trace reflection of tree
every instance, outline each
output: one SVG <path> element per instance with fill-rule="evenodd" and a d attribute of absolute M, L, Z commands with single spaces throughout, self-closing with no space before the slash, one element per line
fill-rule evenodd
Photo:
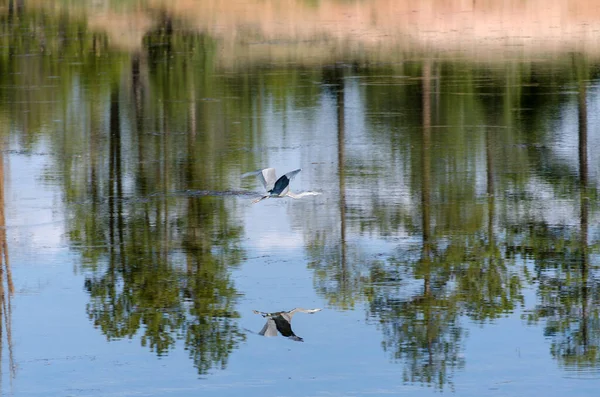
<path fill-rule="evenodd" d="M 231 185 L 231 175 L 238 173 L 220 160 L 225 150 L 241 153 L 243 129 L 230 130 L 224 120 L 241 119 L 250 124 L 252 117 L 239 117 L 252 109 L 253 93 L 247 92 L 226 107 L 210 98 L 227 97 L 226 90 L 239 86 L 213 76 L 215 44 L 208 36 L 172 29 L 173 21 L 167 16 L 144 40 L 145 50 L 131 55 L 106 51 L 107 38 L 93 33 L 77 20 L 70 19 L 67 11 L 58 18 L 19 8 L 20 14 L 9 24 L 1 14 L 3 33 L 0 38 L 0 94 L 9 100 L 0 102 L 0 115 L 11 114 L 10 129 L 23 132 L 16 137 L 26 141 L 23 145 L 27 150 L 48 124 L 44 117 L 58 119 L 56 132 L 48 135 L 49 145 L 57 155 L 54 168 L 48 170 L 48 178 L 62 178 L 68 217 L 68 238 L 81 255 L 90 301 L 86 310 L 94 323 L 109 339 L 139 337 L 142 344 L 159 354 L 166 354 L 182 339 L 200 373 L 206 373 L 212 367 L 224 367 L 231 352 L 244 337 L 237 327 L 236 292 L 228 270 L 240 261 L 240 226 L 230 219 L 232 200 L 178 196 L 173 194 L 191 189 L 220 190 Z M 63 59 L 69 59 L 68 67 L 58 66 Z M 24 30 L 30 31 L 32 35 L 22 36 Z"/>
<path fill-rule="evenodd" d="M 12 329 L 12 314 L 11 299 L 14 292 L 14 288 L 9 258 L 6 229 L 4 189 L 4 167 L 3 144 L 0 143 L 0 300 L 0 372 L 2 369 L 2 360 L 4 356 L 4 336 L 6 333 L 6 344 L 8 348 L 8 357 L 9 361 L 8 366 L 11 379 L 15 376 L 16 368 L 13 352 Z M 3 378 L 0 373 L 0 391 Z"/>
<path fill-rule="evenodd" d="M 345 160 L 345 92 L 344 71 L 343 67 L 335 67 L 324 70 L 323 79 L 328 94 L 335 98 L 337 137 L 336 141 L 337 147 L 337 194 L 335 207 L 337 210 L 330 220 L 318 215 L 320 220 L 311 220 L 308 247 L 311 262 L 309 266 L 315 273 L 314 281 L 316 290 L 333 306 L 345 310 L 353 308 L 362 291 L 365 278 L 360 269 L 361 260 L 348 242 L 347 237 L 346 165 Z"/>
<path fill-rule="evenodd" d="M 476 88 L 465 82 L 465 95 L 461 103 L 451 103 L 445 95 L 443 68 L 425 60 L 422 71 L 422 129 L 420 139 L 410 138 L 413 151 L 411 190 L 420 193 L 419 223 L 413 216 L 397 217 L 398 226 L 410 230 L 420 230 L 419 256 L 410 245 L 401 245 L 399 252 L 384 263 L 372 267 L 370 313 L 379 318 L 384 335 L 383 345 L 394 357 L 405 361 L 405 380 L 435 385 L 440 388 L 451 383 L 453 372 L 465 364 L 460 354 L 465 332 L 459 323 L 460 317 L 464 315 L 477 322 L 489 321 L 511 311 L 523 301 L 521 290 L 526 276 L 508 260 L 502 250 L 502 242 L 498 243 L 496 193 L 495 182 L 498 168 L 504 165 L 496 159 L 499 132 L 503 132 L 502 123 L 510 125 L 510 120 L 501 121 L 498 126 L 488 121 L 497 118 L 496 113 L 485 114 L 487 102 L 474 102 Z M 468 120 L 446 120 L 453 111 L 456 107 L 466 109 Z M 467 151 L 476 146 L 484 149 L 482 161 Z M 464 124 L 475 126 L 483 125 L 482 134 L 469 133 Z M 464 134 L 482 142 L 463 144 Z M 476 190 L 477 179 L 483 177 L 486 189 Z M 453 126 L 442 133 L 431 124 Z M 489 109 L 497 109 L 497 103 L 489 103 Z"/>
<path fill-rule="evenodd" d="M 575 68 L 578 73 L 579 85 L 578 102 L 579 206 L 579 229 L 578 233 L 567 228 L 562 229 L 558 239 L 562 240 L 562 244 L 556 244 L 557 233 L 546 225 L 537 225 L 536 248 L 531 250 L 536 261 L 536 273 L 539 284 L 539 304 L 528 316 L 529 321 L 535 322 L 545 320 L 545 334 L 552 338 L 551 354 L 562 364 L 572 369 L 594 368 L 600 366 L 600 284 L 599 275 L 590 264 L 590 253 L 596 249 L 598 244 L 590 245 L 589 236 L 589 211 L 591 207 L 588 165 L 588 153 L 587 94 L 585 64 L 579 57 L 575 57 Z"/>
<path fill-rule="evenodd" d="M 86 287 L 92 298 L 87 310 L 95 324 L 102 329 L 109 339 L 133 336 L 143 326 L 142 344 L 147 345 L 159 354 L 165 354 L 174 344 L 173 334 L 182 324 L 181 304 L 178 290 L 177 273 L 168 260 L 167 251 L 161 230 L 163 226 L 160 218 L 156 219 L 155 227 L 148 225 L 148 220 L 153 217 L 151 205 L 143 205 L 141 211 L 133 206 L 127 209 L 128 219 L 125 218 L 123 187 L 123 175 L 122 140 L 120 122 L 120 104 L 118 96 L 118 87 L 115 83 L 111 92 L 110 113 L 108 200 L 108 251 L 109 256 L 107 270 L 86 279 Z M 157 211 L 161 212 L 161 203 L 157 201 Z"/>
<path fill-rule="evenodd" d="M 443 387 L 463 363 L 459 355 L 464 338 L 460 315 L 482 324 L 509 312 L 524 301 L 520 292 L 528 274 L 514 266 L 532 258 L 539 283 L 540 304 L 529 319 L 546 322 L 547 333 L 553 337 L 553 353 L 565 364 L 597 365 L 598 278 L 593 265 L 595 245 L 589 242 L 596 193 L 588 176 L 585 85 L 580 85 L 580 181 L 575 181 L 566 161 L 556 161 L 548 149 L 554 146 L 547 128 L 548 114 L 564 106 L 566 98 L 557 87 L 571 83 L 571 66 L 526 63 L 492 67 L 447 61 L 438 64 L 414 62 L 383 66 L 363 61 L 351 71 L 361 79 L 358 106 L 343 67 L 310 70 L 288 67 L 275 73 L 217 73 L 218 42 L 208 35 L 182 30 L 171 16 L 162 13 L 155 28 L 143 39 L 144 50 L 131 55 L 107 52 L 107 37 L 88 32 L 86 26 L 62 16 L 59 22 L 22 10 L 13 10 L 0 38 L 0 82 L 0 117 L 11 113 L 11 126 L 27 144 L 44 135 L 58 154 L 57 163 L 69 214 L 69 239 L 83 256 L 90 317 L 108 338 L 137 337 L 158 354 L 166 354 L 181 337 L 200 373 L 222 366 L 242 338 L 236 323 L 235 288 L 227 269 L 240 262 L 240 227 L 230 216 L 235 203 L 223 198 L 174 196 L 189 189 L 223 190 L 232 186 L 233 163 L 245 170 L 258 168 L 254 149 L 270 145 L 260 118 L 272 107 L 276 112 L 314 108 L 321 98 L 331 99 L 336 109 L 337 131 L 327 146 L 338 147 L 330 162 L 335 178 L 323 177 L 338 194 L 330 203 L 301 213 L 316 291 L 334 308 L 351 309 L 363 298 L 380 321 L 386 351 L 405 362 L 406 379 Z M 554 195 L 580 192 L 580 200 L 566 205 L 579 206 L 579 234 L 567 226 L 557 226 L 531 208 L 544 200 L 530 197 L 541 181 Z M 388 260 L 369 260 L 355 243 L 365 235 L 412 241 L 400 244 Z M 356 131 L 349 120 L 357 107 L 367 113 L 360 149 L 348 144 Z M 46 135 L 47 116 L 57 114 L 59 128 Z M 296 209 L 309 208 L 311 201 L 293 203 Z M 59 87 L 47 88 L 51 76 Z M 20 33 L 33 26 L 27 39 Z M 15 56 L 43 52 L 44 56 Z"/>
<path fill-rule="evenodd" d="M 495 181 L 504 164 L 499 164 L 502 160 L 496 151 L 499 146 L 498 137 L 503 129 L 510 128 L 514 121 L 510 113 L 497 113 L 493 110 L 502 106 L 497 97 L 493 96 L 483 101 L 486 110 L 485 121 L 485 130 L 483 131 L 485 156 L 485 192 L 487 217 L 483 212 L 474 232 L 473 239 L 450 238 L 459 241 L 459 247 L 448 251 L 454 251 L 453 261 L 462 262 L 457 273 L 457 289 L 463 292 L 465 314 L 477 322 L 483 322 L 513 311 L 519 305 L 523 305 L 524 299 L 521 291 L 527 277 L 505 257 L 502 247 L 503 241 L 497 237 L 496 219 L 497 215 L 496 204 L 497 189 Z M 512 96 L 509 91 L 503 94 L 505 106 L 510 106 Z M 487 223 L 487 228 L 482 227 Z"/>
<path fill-rule="evenodd" d="M 432 237 L 431 218 L 431 85 L 431 64 L 427 61 L 423 66 L 423 120 L 421 150 L 421 197 L 422 241 L 420 257 L 402 277 L 411 279 L 410 285 L 418 289 L 416 293 L 404 297 L 390 294 L 388 290 L 376 293 L 371 303 L 371 312 L 379 317 L 384 336 L 383 346 L 386 351 L 391 351 L 394 358 L 405 360 L 405 381 L 434 384 L 441 389 L 449 382 L 454 369 L 463 367 L 463 360 L 459 357 L 460 345 L 464 333 L 458 323 L 459 306 L 457 293 L 448 288 L 450 273 L 443 258 L 437 254 L 436 244 Z M 372 277 L 376 283 L 382 275 L 380 272 L 379 277 Z"/>
<path fill-rule="evenodd" d="M 188 307 L 189 314 L 192 318 L 186 325 L 185 343 L 195 364 L 201 373 L 207 371 L 211 362 L 224 368 L 228 357 L 239 341 L 244 338 L 235 321 L 239 316 L 234 307 L 237 293 L 227 271 L 226 263 L 233 260 L 239 261 L 241 253 L 235 247 L 223 246 L 220 253 L 216 255 L 212 253 L 216 238 L 231 240 L 239 239 L 241 230 L 237 228 L 227 228 L 216 236 L 204 235 L 210 231 L 210 226 L 215 227 L 210 219 L 215 212 L 223 211 L 222 202 L 213 198 L 189 199 L 189 212 L 190 220 L 184 245 L 186 252 L 186 272 L 184 292 Z"/>
<path fill-rule="evenodd" d="M 230 277 L 227 266 L 241 261 L 242 253 L 236 242 L 241 239 L 242 232 L 241 227 L 219 223 L 226 219 L 227 210 L 222 199 L 211 197 L 187 198 L 187 223 L 183 239 L 183 247 L 186 253 L 186 260 L 184 295 L 191 319 L 186 325 L 185 345 L 200 373 L 206 372 L 213 363 L 224 369 L 229 355 L 244 336 L 240 331 L 235 320 L 239 315 L 235 310 L 237 292 Z M 190 120 L 187 130 L 187 142 L 190 147 L 197 147 L 197 134 L 195 120 L 195 107 L 189 111 Z M 202 178 L 202 171 L 193 166 L 195 159 L 191 155 L 185 169 L 186 179 L 192 181 Z"/>
<path fill-rule="evenodd" d="M 99 59 L 84 54 L 72 55 L 82 63 L 63 73 L 60 81 L 72 82 L 63 101 L 55 101 L 66 121 L 51 138 L 58 154 L 56 162 L 63 179 L 68 217 L 68 238 L 83 257 L 82 270 L 86 276 L 85 287 L 91 297 L 86 309 L 90 318 L 109 340 L 126 337 L 135 338 L 159 355 L 166 354 L 182 340 L 200 373 L 204 374 L 214 367 L 223 368 L 230 354 L 244 337 L 237 325 L 235 305 L 238 294 L 229 275 L 229 269 L 240 261 L 240 227 L 230 220 L 231 199 L 177 195 L 173 193 L 197 188 L 217 190 L 227 185 L 229 171 L 224 164 L 212 160 L 220 155 L 220 142 L 228 139 L 212 126 L 222 126 L 223 114 L 196 102 L 180 105 L 166 100 L 175 97 L 208 97 L 207 86 L 189 84 L 191 64 L 182 61 L 185 49 L 210 59 L 212 46 L 199 35 L 189 35 L 161 28 L 146 41 L 150 49 L 153 45 L 152 38 L 169 40 L 173 53 L 156 52 L 136 53 L 130 59 L 110 53 L 105 61 L 111 65 L 105 79 L 91 83 Z M 63 28 L 70 38 L 72 27 L 66 22 Z M 178 85 L 164 84 L 171 79 L 182 83 Z M 83 27 L 79 35 L 88 38 Z M 199 137 L 197 142 L 187 137 Z"/>

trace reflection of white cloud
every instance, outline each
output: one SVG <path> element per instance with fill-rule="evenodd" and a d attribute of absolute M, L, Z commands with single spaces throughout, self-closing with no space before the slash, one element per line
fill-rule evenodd
<path fill-rule="evenodd" d="M 9 243 L 32 248 L 56 247 L 61 245 L 64 232 L 63 216 L 58 216 L 63 210 L 59 192 L 56 187 L 40 180 L 51 158 L 50 156 L 38 154 L 23 154 L 18 151 L 5 155 L 5 209 Z M 46 153 L 46 145 L 42 143 L 36 152 Z"/>
<path fill-rule="evenodd" d="M 254 246 L 258 249 L 295 249 L 303 247 L 303 240 L 301 235 L 297 233 L 296 234 L 288 233 L 282 234 L 280 233 L 268 232 L 261 235 L 257 236 L 258 238 L 254 240 Z"/>
<path fill-rule="evenodd" d="M 246 243 L 249 248 L 263 251 L 284 250 L 289 251 L 299 249 L 303 249 L 304 242 L 301 234 L 294 230 L 291 226 L 288 213 L 290 205 L 294 205 L 299 201 L 289 198 L 284 198 L 280 199 L 268 199 L 256 204 L 248 204 L 245 213 L 244 229 L 246 233 L 247 240 Z"/>

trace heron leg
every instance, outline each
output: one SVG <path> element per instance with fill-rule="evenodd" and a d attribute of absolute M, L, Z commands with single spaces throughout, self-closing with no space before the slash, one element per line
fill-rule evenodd
<path fill-rule="evenodd" d="M 257 203 L 267 198 L 270 198 L 268 197 L 270 196 L 267 195 L 263 196 L 259 198 L 252 201 L 253 204 Z"/>

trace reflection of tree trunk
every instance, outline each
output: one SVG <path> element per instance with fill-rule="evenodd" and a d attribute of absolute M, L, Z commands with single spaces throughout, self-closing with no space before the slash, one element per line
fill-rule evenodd
<path fill-rule="evenodd" d="M 421 266 L 426 267 L 422 270 L 424 275 L 424 296 L 428 297 L 432 294 L 431 287 L 431 215 L 430 211 L 431 197 L 430 198 L 431 148 L 431 63 L 428 59 L 423 65 L 422 94 L 423 120 L 422 143 L 422 174 L 421 172 L 422 192 L 421 202 L 422 210 L 422 235 L 423 241 Z M 427 305 L 425 311 L 428 355 L 429 365 L 433 365 L 433 346 L 434 338 L 433 333 L 434 322 L 432 318 L 431 306 Z"/>
<path fill-rule="evenodd" d="M 189 103 L 190 101 L 189 110 L 189 124 L 188 135 L 190 140 L 195 140 L 196 136 L 197 126 L 197 115 L 196 106 L 195 85 L 193 82 L 193 75 L 189 77 L 191 81 L 190 88 L 190 96 Z M 195 146 L 188 146 L 188 150 L 193 153 Z"/>
<path fill-rule="evenodd" d="M 588 185 L 588 170 L 587 147 L 587 107 L 586 98 L 587 92 L 585 83 L 580 76 L 578 101 L 579 141 L 579 161 L 580 191 L 580 205 L 581 265 L 582 310 L 581 329 L 581 337 L 584 348 L 587 352 L 588 338 L 588 312 L 587 308 L 588 294 L 588 257 L 587 253 L 588 237 L 588 207 L 589 203 L 587 191 Z"/>
<path fill-rule="evenodd" d="M 341 258 L 342 274 L 345 279 L 346 276 L 346 226 L 345 211 L 346 207 L 345 188 L 345 155 L 344 148 L 345 132 L 345 113 L 344 90 L 344 81 L 341 75 L 341 71 L 336 70 L 337 83 L 338 83 L 336 94 L 337 110 L 337 123 L 338 153 L 338 167 L 339 189 L 340 230 Z"/>
<path fill-rule="evenodd" d="M 195 93 L 196 88 L 194 83 L 193 74 L 191 74 L 189 114 L 189 118 L 187 138 L 187 157 L 185 172 L 185 181 L 194 181 L 194 165 L 195 153 L 197 142 L 197 107 Z M 198 226 L 196 220 L 197 215 L 195 210 L 194 203 L 198 198 L 190 196 L 187 200 L 188 204 L 188 216 L 190 217 L 188 229 L 189 234 L 188 238 L 195 242 L 205 241 L 198 236 Z M 194 255 L 197 255 L 196 250 L 187 249 L 186 254 L 187 258 L 186 267 L 189 279 L 191 279 L 194 269 Z"/>
<path fill-rule="evenodd" d="M 98 158 L 98 149 L 97 145 L 99 141 L 99 118 L 92 104 L 90 104 L 90 114 L 89 135 L 90 133 L 89 146 L 90 159 L 89 166 L 89 178 L 88 183 L 89 193 L 91 197 L 92 209 L 91 208 L 92 214 L 97 214 L 97 207 L 99 203 L 99 195 L 98 184 L 97 167 L 99 163 Z M 92 222 L 94 222 L 94 229 L 95 225 L 96 217 L 92 217 Z"/>
<path fill-rule="evenodd" d="M 123 223 L 122 199 L 123 195 L 122 187 L 121 152 L 121 145 L 120 122 L 119 115 L 120 111 L 119 100 L 119 87 L 118 83 L 113 83 L 111 90 L 110 117 L 110 146 L 109 169 L 109 220 L 111 261 L 114 265 L 116 243 L 118 245 L 121 258 L 125 257 L 122 255 L 124 238 L 123 233 L 124 224 Z M 115 237 L 118 237 L 117 241 L 115 241 Z"/>
<path fill-rule="evenodd" d="M 165 39 L 164 48 L 165 53 L 169 55 L 169 58 L 172 53 L 172 49 L 173 45 L 172 41 L 173 37 L 173 27 L 172 18 L 170 14 L 165 10 L 161 15 L 160 28 L 162 29 L 162 33 Z"/>
<path fill-rule="evenodd" d="M 422 148 L 422 218 L 423 252 L 422 265 L 426 266 L 424 274 L 424 295 L 428 297 L 431 293 L 431 273 L 430 265 L 431 251 L 430 240 L 431 236 L 430 223 L 430 182 L 431 163 L 430 165 L 431 125 L 431 65 L 430 61 L 425 61 L 423 67 L 423 91 L 422 95 L 423 117 Z M 426 307 L 427 334 L 428 354 L 429 364 L 433 365 L 433 355 L 432 314 L 430 311 L 431 307 Z"/>
<path fill-rule="evenodd" d="M 135 52 L 131 58 L 132 90 L 133 88 L 133 101 L 135 106 L 136 112 L 136 117 L 141 109 L 142 101 L 141 103 L 142 91 L 140 61 L 141 56 L 140 52 Z"/>
<path fill-rule="evenodd" d="M 167 262 L 167 255 L 169 248 L 169 218 L 168 220 L 169 212 L 168 207 L 169 201 L 167 198 L 167 194 L 169 183 L 170 149 L 169 145 L 170 141 L 169 134 L 169 129 L 167 119 L 167 112 L 165 108 L 165 103 L 163 100 L 163 122 L 162 141 L 163 155 L 161 156 L 163 159 L 163 165 L 162 169 L 163 173 L 162 178 L 164 202 L 163 217 L 163 241 L 164 246 L 163 255 L 163 260 Z M 160 219 L 158 213 L 156 219 Z"/>
<path fill-rule="evenodd" d="M 489 126 L 485 131 L 486 147 L 486 169 L 487 191 L 488 213 L 488 233 L 489 245 L 493 246 L 494 242 L 493 225 L 495 204 L 494 185 L 493 150 L 492 152 L 493 143 L 491 139 Z"/>
<path fill-rule="evenodd" d="M 430 61 L 425 61 L 423 68 L 423 91 L 422 95 L 423 117 L 422 144 L 422 148 L 421 159 L 422 163 L 421 180 L 422 195 L 421 199 L 422 215 L 422 234 L 423 240 L 422 265 L 429 266 L 431 251 L 430 206 L 430 168 L 431 154 L 430 152 L 431 140 L 431 65 Z M 428 294 L 430 290 L 430 284 L 429 269 L 427 269 L 424 281 L 425 294 Z"/>
<path fill-rule="evenodd" d="M 11 297 L 14 292 L 14 288 L 9 258 L 6 230 L 4 189 L 4 161 L 2 149 L 0 150 L 0 252 L 0 297 L 1 301 L 0 310 L 0 364 L 3 356 L 2 348 L 3 344 L 3 330 L 6 328 L 7 342 L 9 353 L 9 368 L 11 377 L 14 377 L 16 368 L 14 361 L 12 345 L 12 318 Z M 6 289 L 4 282 L 6 274 Z"/>
<path fill-rule="evenodd" d="M 583 189 L 587 187 L 588 173 L 587 146 L 587 113 L 586 94 L 587 92 L 585 82 L 580 81 L 579 87 L 578 104 L 579 137 L 579 145 L 580 181 Z"/>
<path fill-rule="evenodd" d="M 8 22 L 10 23 L 12 22 L 14 17 L 18 17 L 22 15 L 23 14 L 24 6 L 24 0 L 9 0 L 7 13 L 8 17 Z"/>
<path fill-rule="evenodd" d="M 143 135 L 144 133 L 144 127 L 143 123 L 144 119 L 144 88 L 142 82 L 142 74 L 141 67 L 142 53 L 136 52 L 132 57 L 131 63 L 132 91 L 133 102 L 135 111 L 135 130 L 137 134 L 139 144 L 137 145 L 138 155 L 138 163 L 140 179 L 140 187 L 141 193 L 145 195 L 148 191 L 146 171 L 145 169 L 146 165 L 144 150 L 145 146 L 140 143 L 144 141 Z"/>
<path fill-rule="evenodd" d="M 2 152 L 0 149 L 0 238 L 1 260 L 3 261 L 6 272 L 8 290 L 11 296 L 14 292 L 14 287 L 12 279 L 12 275 L 10 265 L 6 231 L 5 211 L 4 188 L 4 161 Z M 0 267 L 1 272 L 2 267 Z"/>
<path fill-rule="evenodd" d="M 339 255 L 339 267 L 335 278 L 338 283 L 338 288 L 340 292 L 344 294 L 344 300 L 350 292 L 349 278 L 347 263 L 346 230 L 346 208 L 345 175 L 345 84 L 343 76 L 345 70 L 341 67 L 323 69 L 323 79 L 331 89 L 333 94 L 335 94 L 337 118 L 337 158 L 338 188 L 338 207 L 340 219 L 339 223 L 340 231 L 339 250 L 335 253 Z"/>

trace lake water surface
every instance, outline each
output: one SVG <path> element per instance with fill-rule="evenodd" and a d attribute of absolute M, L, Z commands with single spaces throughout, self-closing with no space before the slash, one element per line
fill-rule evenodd
<path fill-rule="evenodd" d="M 357 396 L 361 395 L 558 396 L 596 396 L 600 385 L 600 119 L 600 52 L 595 38 L 600 30 L 600 11 L 582 1 L 510 2 L 396 1 L 152 1 L 94 2 L 0 0 L 0 188 L 2 327 L 0 394 L 19 396 Z M 242 174 L 270 166 L 280 174 L 302 167 L 290 186 L 293 193 L 312 191 L 319 195 L 253 201 L 265 194 L 259 180 Z M 322 311 L 293 315 L 293 337 L 260 335 L 268 319 L 253 313 L 287 311 L 297 307 Z"/>

